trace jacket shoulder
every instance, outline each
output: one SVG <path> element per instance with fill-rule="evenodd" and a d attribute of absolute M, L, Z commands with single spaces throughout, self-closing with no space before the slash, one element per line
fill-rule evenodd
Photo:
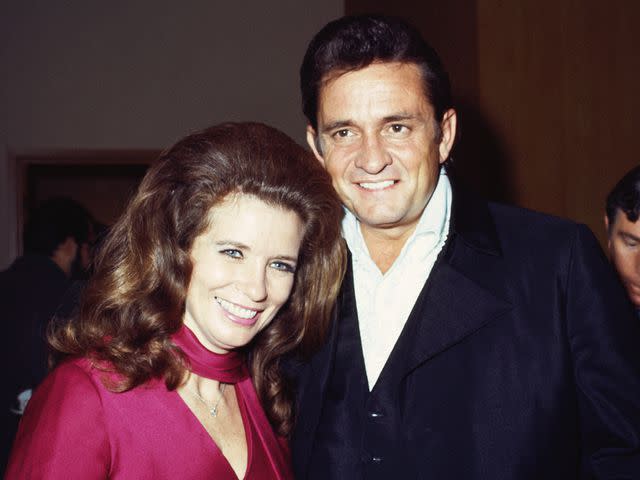
<path fill-rule="evenodd" d="M 582 242 L 597 243 L 594 234 L 586 225 L 564 218 L 519 207 L 489 202 L 488 207 L 494 222 L 498 237 L 503 247 L 519 247 L 542 252 L 543 247 L 545 252 L 558 250 L 565 251 L 572 248 L 578 238 Z"/>

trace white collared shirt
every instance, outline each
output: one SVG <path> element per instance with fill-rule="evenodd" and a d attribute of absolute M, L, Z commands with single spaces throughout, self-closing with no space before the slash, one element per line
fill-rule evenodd
<path fill-rule="evenodd" d="M 397 340 L 447 238 L 449 226 L 451 203 L 451 185 L 444 169 L 441 169 L 438 183 L 414 231 L 389 270 L 383 275 L 371 258 L 360 229 L 359 221 L 351 212 L 347 211 L 342 224 L 343 235 L 352 254 L 352 261 L 356 302 L 364 360 L 370 391 L 375 384 Z"/>

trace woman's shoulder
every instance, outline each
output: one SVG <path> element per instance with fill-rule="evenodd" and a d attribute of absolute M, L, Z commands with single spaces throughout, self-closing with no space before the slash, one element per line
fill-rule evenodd
<path fill-rule="evenodd" d="M 78 403 L 85 407 L 91 404 L 101 403 L 104 397 L 111 394 L 114 386 L 118 384 L 118 377 L 108 365 L 99 364 L 87 357 L 79 357 L 65 360 L 56 366 L 47 376 L 35 392 L 29 403 L 42 399 L 43 407 L 51 407 L 51 398 L 58 398 L 57 407 L 62 408 L 66 406 L 72 411 L 79 407 Z"/>
<path fill-rule="evenodd" d="M 95 368 L 93 362 L 86 357 L 76 357 L 67 359 L 61 362 L 51 371 L 51 375 L 62 376 L 62 377 L 69 376 L 78 376 L 76 375 L 84 376 L 91 375 L 91 371 Z"/>
<path fill-rule="evenodd" d="M 68 402 L 70 397 L 82 397 L 92 396 L 105 408 L 115 402 L 119 404 L 125 403 L 150 391 L 167 391 L 163 379 L 155 378 L 148 380 L 142 384 L 129 389 L 123 389 L 124 378 L 110 362 L 96 360 L 89 357 L 81 357 L 66 360 L 55 367 L 38 389 L 46 390 L 46 396 L 50 396 L 53 391 L 61 390 Z"/>
<path fill-rule="evenodd" d="M 44 386 L 47 382 L 52 383 L 64 382 L 69 381 L 78 382 L 81 386 L 89 384 L 94 384 L 97 388 L 99 383 L 103 383 L 99 380 L 106 375 L 110 376 L 108 365 L 99 365 L 87 357 L 79 357 L 65 360 L 56 366 L 50 373 L 43 383 Z"/>
<path fill-rule="evenodd" d="M 105 388 L 99 380 L 98 373 L 91 361 L 85 358 L 78 358 L 63 361 L 53 369 L 36 390 L 28 405 L 42 403 L 41 408 L 50 408 L 54 405 L 58 408 L 68 407 L 72 411 L 78 407 L 77 401 L 85 405 L 100 396 L 100 391 Z M 51 401 L 55 398 L 59 401 Z"/>
<path fill-rule="evenodd" d="M 21 422 L 14 446 L 8 478 L 105 478 L 104 474 L 107 470 L 110 449 L 103 409 L 100 383 L 94 375 L 91 363 L 82 359 L 75 359 L 62 362 L 47 376 L 29 401 Z M 96 472 L 96 475 L 90 475 L 86 472 Z M 74 445 L 69 448 L 69 440 Z"/>

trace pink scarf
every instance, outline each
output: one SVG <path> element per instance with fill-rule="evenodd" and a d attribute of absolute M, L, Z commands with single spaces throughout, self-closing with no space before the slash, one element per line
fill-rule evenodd
<path fill-rule="evenodd" d="M 190 370 L 197 375 L 222 382 L 234 384 L 248 377 L 248 373 L 243 357 L 240 353 L 233 351 L 226 354 L 217 354 L 212 352 L 202 345 L 193 332 L 187 327 L 183 325 L 178 332 L 172 336 L 172 340 L 183 352 L 187 358 L 190 364 Z"/>
<path fill-rule="evenodd" d="M 253 426 L 253 433 L 257 441 L 261 446 L 260 451 L 254 448 L 254 454 L 263 452 L 271 466 L 270 471 L 252 472 L 257 478 L 287 480 L 293 478 L 290 465 L 288 448 L 284 440 L 276 436 L 263 410 L 248 372 L 244 357 L 238 352 L 232 351 L 226 354 L 217 354 L 209 350 L 201 344 L 193 332 L 183 325 L 179 331 L 171 337 L 173 342 L 183 351 L 189 362 L 191 371 L 200 376 L 226 383 L 236 384 L 236 391 L 245 403 L 247 408 L 248 420 Z"/>

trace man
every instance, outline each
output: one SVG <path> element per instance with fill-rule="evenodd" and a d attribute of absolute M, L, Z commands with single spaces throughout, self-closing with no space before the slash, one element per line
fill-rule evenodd
<path fill-rule="evenodd" d="M 89 263 L 89 245 L 92 221 L 88 212 L 79 204 L 68 198 L 54 198 L 45 202 L 34 211 L 28 221 L 24 233 L 24 255 L 15 260 L 8 269 L 0 273 L 0 304 L 2 312 L 5 345 L 2 356 L 6 371 L 2 397 L 2 447 L 0 468 L 4 468 L 19 419 L 33 390 L 47 374 L 46 328 L 54 313 L 60 315 L 59 306 L 72 283 L 73 278 L 82 275 Z"/>
<path fill-rule="evenodd" d="M 628 296 L 638 311 L 640 311 L 640 223 L 638 219 L 640 212 L 640 165 L 625 174 L 608 195 L 606 203 L 606 214 L 604 220 L 608 236 L 608 248 L 611 259 L 627 291 Z"/>
<path fill-rule="evenodd" d="M 325 347 L 296 371 L 298 392 L 298 422 L 291 441 L 296 479 L 517 479 L 640 478 L 640 330 L 601 250 L 587 227 L 544 215 L 482 201 L 449 180 L 444 167 L 456 137 L 456 114 L 451 102 L 448 78 L 436 54 L 414 29 L 395 19 L 374 16 L 344 17 L 328 24 L 311 40 L 301 68 L 301 86 L 309 146 L 330 174 L 347 210 L 343 230 L 351 255 L 336 312 L 337 317 Z"/>

